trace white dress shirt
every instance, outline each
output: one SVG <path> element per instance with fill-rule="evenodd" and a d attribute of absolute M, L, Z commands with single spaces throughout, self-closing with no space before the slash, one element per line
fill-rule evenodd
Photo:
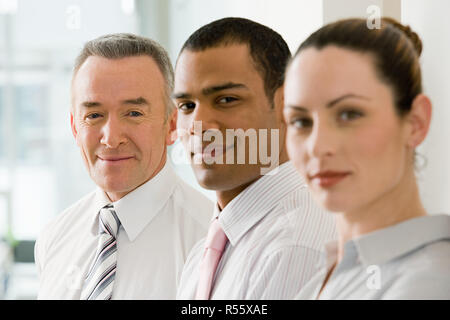
<path fill-rule="evenodd" d="M 197 241 L 206 235 L 214 203 L 186 184 L 176 175 L 170 164 L 166 163 L 165 167 L 153 178 L 113 204 L 121 223 L 117 238 L 117 266 L 112 299 L 175 299 L 176 290 L 183 266 L 190 250 Z M 98 188 L 64 211 L 41 232 L 35 247 L 35 258 L 40 280 L 38 299 L 79 299 L 83 282 L 96 253 L 98 238 L 98 214 L 100 209 L 110 201 L 104 191 Z"/>
<path fill-rule="evenodd" d="M 278 172 L 272 175 L 265 175 L 249 186 L 235 198 L 220 212 L 216 203 L 214 217 L 218 217 L 219 222 L 229 240 L 217 268 L 211 292 L 210 299 L 292 299 L 309 279 L 318 271 L 316 266 L 323 254 L 322 247 L 324 243 L 337 237 L 334 216 L 316 206 L 304 181 L 296 172 L 291 162 L 286 162 L 277 168 Z M 198 267 L 204 251 L 204 239 L 194 246 L 186 262 L 177 294 L 177 299 L 194 299 L 199 278 Z"/>
<path fill-rule="evenodd" d="M 450 215 L 435 215 L 410 219 L 392 226 L 369 233 L 348 241 L 345 245 L 342 261 L 336 266 L 318 299 L 352 299 L 450 299 Z M 337 242 L 331 242 L 326 245 L 326 256 L 322 262 L 322 268 L 299 293 L 296 299 L 317 299 L 321 288 L 330 269 L 337 261 Z"/>

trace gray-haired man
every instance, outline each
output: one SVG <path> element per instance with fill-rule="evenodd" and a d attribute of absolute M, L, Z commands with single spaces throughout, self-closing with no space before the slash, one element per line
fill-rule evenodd
<path fill-rule="evenodd" d="M 71 129 L 90 175 L 98 188 L 71 206 L 62 213 L 42 231 L 35 248 L 35 256 L 40 278 L 39 299 L 173 299 L 184 262 L 192 246 L 206 234 L 213 205 L 209 200 L 185 184 L 176 176 L 167 160 L 166 146 L 173 143 L 173 134 L 176 128 L 176 115 L 170 97 L 173 86 L 173 70 L 167 54 L 163 48 L 152 40 L 129 34 L 115 34 L 101 37 L 87 43 L 75 62 L 72 83 Z"/>

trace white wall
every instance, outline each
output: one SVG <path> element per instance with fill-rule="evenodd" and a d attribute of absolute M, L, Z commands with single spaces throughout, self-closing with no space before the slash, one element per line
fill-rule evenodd
<path fill-rule="evenodd" d="M 419 35 L 423 42 L 423 50 L 421 58 L 423 76 L 424 92 L 430 96 L 433 103 L 433 117 L 430 132 L 423 145 L 418 151 L 426 157 L 428 163 L 426 167 L 420 171 L 419 176 L 422 198 L 428 211 L 432 213 L 450 213 L 450 118 L 450 22 L 447 16 L 450 11 L 450 0 L 431 0 L 427 1 L 417 0 L 402 0 L 402 22 L 410 25 Z"/>
<path fill-rule="evenodd" d="M 123 11 L 120 0 L 97 0 L 93 1 L 87 0 L 20 0 L 18 3 L 18 10 L 14 17 L 14 34 L 16 47 L 27 49 L 27 50 L 53 48 L 60 50 L 65 47 L 70 49 L 75 48 L 81 48 L 85 41 L 95 38 L 106 33 L 123 32 L 130 32 L 137 31 L 136 18 L 131 14 L 127 14 Z"/>
<path fill-rule="evenodd" d="M 295 51 L 300 43 L 311 33 L 322 25 L 322 1 L 300 0 L 279 0 L 275 1 L 271 0 L 229 0 L 225 1 L 213 0 L 171 0 L 169 8 L 170 21 L 169 34 L 169 49 L 171 58 L 175 61 L 181 47 L 190 35 L 201 26 L 220 18 L 231 16 L 248 18 L 268 26 L 281 34 L 288 44 L 292 52 Z"/>
<path fill-rule="evenodd" d="M 340 1 L 332 0 L 322 0 L 323 4 L 323 18 L 324 24 L 336 21 L 337 20 L 345 18 L 357 17 L 362 18 L 370 17 L 374 13 L 371 8 L 373 6 L 377 6 L 380 11 L 381 16 L 387 16 L 400 19 L 401 11 L 401 0 L 338 0 Z"/>

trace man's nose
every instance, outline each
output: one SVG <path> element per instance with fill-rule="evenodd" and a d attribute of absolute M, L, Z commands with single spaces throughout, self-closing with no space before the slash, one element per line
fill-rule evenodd
<path fill-rule="evenodd" d="M 205 103 L 198 103 L 193 113 L 191 124 L 190 122 L 189 132 L 191 135 L 203 133 L 208 130 L 212 129 L 216 129 L 216 130 L 220 129 L 219 121 L 220 120 L 217 114 L 214 110 L 212 106 L 210 106 Z"/>
<path fill-rule="evenodd" d="M 107 120 L 102 128 L 102 137 L 100 142 L 107 147 L 113 149 L 118 148 L 121 144 L 125 144 L 127 142 L 126 133 L 126 129 L 124 125 L 120 121 L 120 120 L 113 116 L 109 116 Z"/>

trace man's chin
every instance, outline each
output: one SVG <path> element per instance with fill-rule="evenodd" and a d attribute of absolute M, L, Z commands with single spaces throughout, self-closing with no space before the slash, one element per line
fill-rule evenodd
<path fill-rule="evenodd" d="M 202 164 L 200 165 L 193 165 L 192 167 L 197 181 L 201 187 L 208 190 L 221 191 L 232 190 L 241 186 L 257 178 L 257 171 L 251 170 L 244 170 L 236 165 L 213 164 L 211 165 Z M 246 169 L 250 169 L 247 166 Z"/>
<path fill-rule="evenodd" d="M 102 186 L 101 187 L 105 192 L 110 193 L 127 193 L 135 189 L 137 186 L 132 187 L 132 186 L 127 185 L 123 185 L 119 184 L 115 183 L 117 184 L 105 184 Z"/>
<path fill-rule="evenodd" d="M 226 179 L 227 175 L 229 178 L 230 176 L 227 172 L 226 168 L 225 168 L 216 164 L 212 164 L 208 165 L 208 164 L 203 163 L 199 164 L 192 165 L 192 168 L 197 181 L 202 188 L 209 190 L 216 190 L 220 189 Z"/>
<path fill-rule="evenodd" d="M 118 177 L 114 178 L 115 177 L 107 178 L 103 177 L 98 179 L 94 178 L 93 179 L 97 186 L 98 186 L 105 192 L 109 195 L 116 194 L 115 198 L 119 197 L 123 197 L 125 195 L 138 187 L 138 183 L 132 183 L 126 179 L 122 177 Z M 111 199 L 115 202 L 116 200 Z"/>

